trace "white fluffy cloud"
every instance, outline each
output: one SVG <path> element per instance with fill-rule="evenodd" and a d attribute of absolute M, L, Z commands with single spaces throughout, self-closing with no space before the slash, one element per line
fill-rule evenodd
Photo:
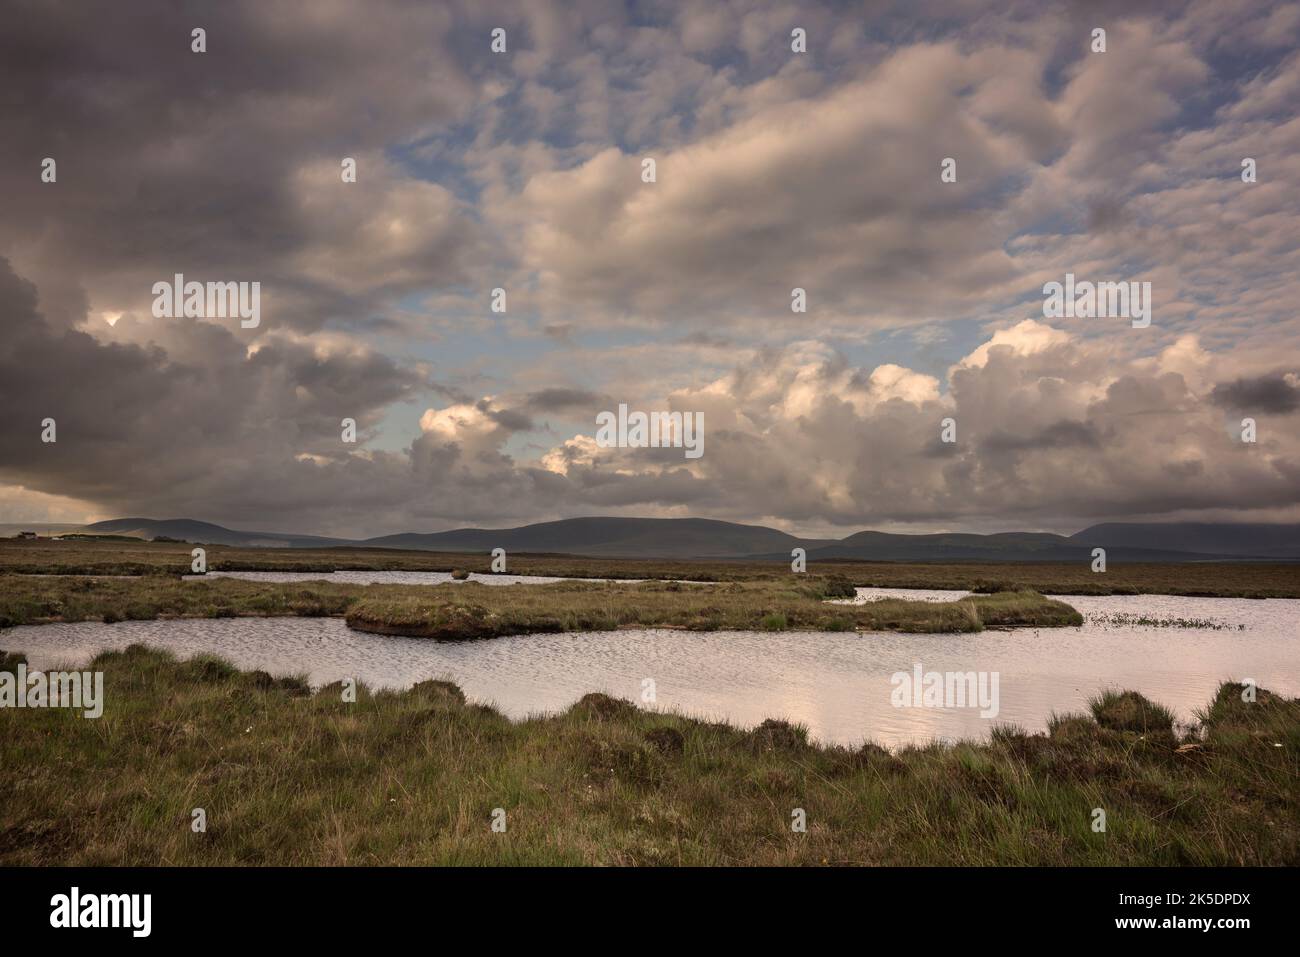
<path fill-rule="evenodd" d="M 1062 528 L 1113 517 L 1294 517 L 1300 501 L 1296 437 L 1300 359 L 1300 129 L 1300 7 L 1245 0 L 1084 8 L 1016 0 L 999 9 L 933 0 L 906 5 L 733 0 L 652 8 L 621 3 L 405 2 L 287 4 L 234 0 L 212 13 L 208 59 L 190 55 L 172 5 L 157 1 L 128 23 L 109 10 L 50 0 L 0 38 L 0 78 L 16 104 L 0 167 L 0 324 L 0 512 L 184 515 L 261 527 L 353 534 L 534 520 L 595 512 L 708 515 L 824 530 L 891 523 Z M 150 284 L 175 273 L 264 282 L 261 329 L 151 319 Z M 1070 271 L 1087 280 L 1151 280 L 1153 325 L 1041 319 L 1041 285 Z M 596 447 L 593 415 L 618 403 L 703 413 L 706 455 Z M 31 423 L 60 415 L 59 449 L 34 450 Z M 496 24 L 510 29 L 510 56 L 491 55 L 484 39 Z M 37 159 L 58 153 L 58 186 L 36 182 Z M 1104 13 L 1108 52 L 1088 53 L 1090 30 Z M 357 447 L 337 442 L 342 416 L 362 426 Z M 807 28 L 811 52 L 791 54 L 789 30 Z M 1258 444 L 1235 439 L 1244 416 L 1258 419 Z M 494 286 L 508 288 L 508 314 L 486 309 Z M 358 159 L 358 183 L 340 182 L 341 157 Z M 939 422 L 954 417 L 960 441 L 940 443 Z M 808 313 L 790 312 L 792 288 L 807 290 Z M 944 157 L 957 160 L 957 183 L 939 182 Z M 657 183 L 640 181 L 642 158 L 657 160 Z M 1256 160 L 1258 183 L 1240 181 L 1242 158 Z"/>

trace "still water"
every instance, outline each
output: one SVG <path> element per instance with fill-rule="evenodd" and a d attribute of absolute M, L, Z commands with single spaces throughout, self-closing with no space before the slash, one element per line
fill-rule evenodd
<path fill-rule="evenodd" d="M 512 718 L 563 709 L 591 690 L 641 701 L 643 678 L 655 680 L 656 707 L 749 727 L 771 716 L 805 724 L 821 742 L 853 745 L 869 739 L 891 747 L 940 739 L 985 737 L 994 723 L 1011 722 L 1042 731 L 1050 714 L 1084 708 L 1087 697 L 1108 686 L 1138 690 L 1170 707 L 1186 722 L 1207 702 L 1221 680 L 1253 678 L 1263 687 L 1292 696 L 1300 693 L 1300 600 L 1206 599 L 1148 596 L 1063 597 L 1087 618 L 1083 627 L 968 634 L 690 632 L 658 629 L 537 635 L 452 644 L 351 632 L 341 619 L 257 618 L 41 625 L 0 631 L 0 649 L 26 652 L 33 668 L 83 664 L 98 651 L 140 642 L 187 657 L 201 652 L 219 654 L 241 668 L 307 676 L 314 686 L 351 676 L 374 687 L 403 688 L 430 677 L 453 679 L 471 699 L 493 704 Z M 918 663 L 925 671 L 998 673 L 998 715 L 986 720 L 976 708 L 893 707 L 894 673 L 912 673 Z M 948 601 L 962 593 L 860 589 L 859 600 L 898 596 Z M 1134 623 L 1136 619 L 1156 619 L 1161 626 Z"/>

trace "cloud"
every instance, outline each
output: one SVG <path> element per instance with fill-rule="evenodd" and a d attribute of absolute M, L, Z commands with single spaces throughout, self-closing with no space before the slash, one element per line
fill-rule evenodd
<path fill-rule="evenodd" d="M 1027 319 L 1010 328 L 996 331 L 989 342 L 983 344 L 962 360 L 963 366 L 983 368 L 988 364 L 991 350 L 1002 348 L 1018 356 L 1029 356 L 1047 351 L 1068 341 L 1069 335 L 1063 331 L 1034 320 Z"/>
<path fill-rule="evenodd" d="M 593 409 L 604 400 L 598 394 L 586 390 L 567 388 L 547 388 L 529 394 L 526 398 L 527 403 L 530 408 L 539 412 L 557 412 L 575 409 Z"/>
<path fill-rule="evenodd" d="M 364 347 L 339 348 L 316 340 L 265 337 L 254 351 L 243 347 L 228 328 L 191 319 L 173 333 L 190 347 L 177 351 L 202 358 L 201 363 L 171 354 L 159 346 L 99 342 L 84 331 L 51 327 L 39 313 L 35 287 L 19 279 L 0 259 L 0 316 L 7 333 L 0 342 L 0 381 L 4 381 L 7 414 L 0 423 L 0 474 L 4 482 L 101 505 L 105 511 L 186 513 L 199 500 L 226 514 L 248 514 L 245 505 L 269 508 L 288 494 L 299 497 L 297 508 L 315 491 L 314 509 L 323 514 L 331 500 L 352 490 L 300 484 L 291 492 L 302 468 L 295 456 L 307 452 L 344 464 L 350 456 L 340 441 L 342 417 L 354 417 L 363 428 L 375 425 L 385 407 L 408 396 L 420 383 L 419 375 Z M 41 442 L 41 421 L 55 419 L 57 442 Z"/>
<path fill-rule="evenodd" d="M 1020 136 L 994 128 L 1010 111 L 983 120 L 968 111 L 966 88 L 991 82 L 992 69 L 945 45 L 902 50 L 869 75 L 817 96 L 776 103 L 708 137 L 676 148 L 646 151 L 657 161 L 657 182 L 641 183 L 641 156 L 607 148 L 574 168 L 536 173 L 509 203 L 522 209 L 522 263 L 538 276 L 542 308 L 578 308 L 611 318 L 650 314 L 665 322 L 690 322 L 696 317 L 790 316 L 791 288 L 806 288 L 819 323 L 846 314 L 919 315 L 938 308 L 961 309 L 1014 278 L 1012 263 L 997 251 L 992 222 L 974 201 L 1028 159 Z M 949 189 L 939 181 L 940 159 L 960 153 L 960 185 Z M 872 142 L 889 142 L 887 151 L 864 150 Z"/>
<path fill-rule="evenodd" d="M 6 120 L 6 144 L 18 162 L 0 165 L 0 192 L 12 198 L 0 227 L 0 250 L 26 274 L 68 276 L 89 292 L 98 309 L 146 311 L 151 282 L 178 272 L 205 273 L 204 278 L 262 281 L 275 305 L 267 323 L 306 329 L 364 319 L 379 305 L 373 293 L 464 279 L 465 262 L 477 254 L 478 228 L 443 188 L 417 180 L 382 158 L 387 149 L 453 122 L 475 97 L 475 86 L 446 48 L 451 22 L 445 9 L 378 0 L 362 16 L 352 4 L 328 0 L 303 8 L 293 4 L 231 1 L 203 12 L 209 52 L 197 55 L 189 49 L 194 17 L 172 4 L 145 0 L 128 19 L 110 8 L 55 1 L 26 9 L 21 30 L 7 30 L 0 56 L 7 95 L 34 108 L 15 111 Z M 338 172 L 343 156 L 361 160 L 357 184 L 344 184 Z M 38 183 L 39 161 L 48 155 L 58 162 L 57 184 Z"/>
<path fill-rule="evenodd" d="M 1234 411 L 1284 414 L 1300 410 L 1300 380 L 1295 372 L 1274 374 L 1250 379 L 1241 379 L 1216 385 L 1211 394 L 1211 401 L 1217 405 Z"/>
<path fill-rule="evenodd" d="M 1295 415 L 1300 361 L 1300 129 L 1297 7 L 1264 2 L 1005 6 L 741 2 L 677 4 L 458 2 L 452 4 L 232 1 L 203 12 L 210 52 L 190 53 L 191 13 L 148 0 L 128 19 L 111 9 L 55 0 L 28 8 L 0 37 L 0 81 L 13 102 L 0 151 L 0 403 L 0 513 L 185 515 L 265 528 L 352 534 L 527 521 L 586 513 L 702 515 L 825 529 L 884 524 L 1063 528 L 1124 516 L 1300 517 Z M 707 453 L 695 461 L 672 449 L 599 449 L 588 432 L 594 412 L 618 405 L 704 413 Z M 1069 272 L 1090 280 L 1151 280 L 1153 324 L 1041 319 L 1042 284 Z M 263 325 L 152 318 L 151 284 L 173 276 L 263 282 Z M 1108 25 L 1108 52 L 1090 54 L 1087 41 L 1098 16 Z M 490 53 L 487 30 L 508 28 L 511 54 Z M 790 53 L 789 30 L 807 28 L 810 53 Z M 1239 419 L 1258 418 L 1259 442 L 1240 442 Z M 489 312 L 488 292 L 507 288 L 509 312 Z M 38 181 L 43 157 L 58 158 L 57 184 Z M 56 417 L 59 442 L 41 444 L 39 422 Z M 343 417 L 359 422 L 358 444 L 340 442 Z M 942 158 L 957 159 L 957 183 L 939 182 Z M 341 158 L 358 160 L 357 183 L 341 182 Z M 790 311 L 792 288 L 807 290 L 808 313 Z M 1240 180 L 1242 158 L 1257 160 L 1258 182 Z M 657 182 L 641 182 L 642 158 L 657 160 Z M 940 441 L 942 419 L 957 421 L 957 443 Z"/>

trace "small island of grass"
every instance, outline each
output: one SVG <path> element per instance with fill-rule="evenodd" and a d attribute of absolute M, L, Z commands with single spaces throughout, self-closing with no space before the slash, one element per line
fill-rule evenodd
<path fill-rule="evenodd" d="M 492 585 L 464 581 L 439 585 L 356 585 L 315 581 L 283 583 L 222 578 L 184 580 L 176 576 L 93 577 L 0 575 L 0 626 L 61 621 L 105 621 L 252 616 L 343 616 L 351 628 L 374 633 L 456 640 L 545 632 L 609 630 L 624 627 L 680 628 L 698 630 L 761 630 L 971 632 L 989 628 L 1070 626 L 1083 623 L 1079 613 L 1066 604 L 1028 591 L 975 595 L 948 603 L 890 599 L 858 605 L 829 603 L 828 599 L 854 593 L 851 586 L 841 579 L 809 576 L 806 580 L 715 583 L 566 581 L 544 584 Z"/>

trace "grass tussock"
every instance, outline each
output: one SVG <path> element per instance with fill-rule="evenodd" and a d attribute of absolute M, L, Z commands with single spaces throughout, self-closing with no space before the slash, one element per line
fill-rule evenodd
<path fill-rule="evenodd" d="M 1138 692 L 1108 689 L 1088 701 L 1089 708 L 1097 725 L 1103 728 L 1140 734 L 1173 734 L 1174 716 L 1168 709 L 1147 699 Z"/>
<path fill-rule="evenodd" d="M 107 622 L 185 617 L 288 616 L 345 616 L 350 627 L 368 632 L 457 640 L 532 633 L 644 626 L 708 630 L 886 630 L 920 632 L 977 631 L 985 627 L 1080 625 L 1081 616 L 1067 605 L 1032 593 L 995 594 L 950 603 L 892 600 L 858 606 L 827 604 L 826 597 L 841 593 L 835 581 L 812 576 L 778 582 L 737 582 L 701 585 L 666 582 L 633 583 L 581 581 L 501 586 L 470 582 L 436 585 L 352 585 L 323 582 L 272 583 L 223 578 L 184 580 L 166 575 L 108 578 L 0 575 L 0 626 L 58 621 L 100 620 Z"/>
<path fill-rule="evenodd" d="M 513 722 L 486 706 L 470 704 L 452 683 L 431 679 L 402 694 L 359 688 L 355 703 L 343 702 L 338 684 L 310 693 L 299 679 L 276 679 L 207 657 L 184 661 L 137 646 L 98 657 L 90 667 L 105 672 L 105 713 L 96 721 L 69 710 L 0 710 L 0 865 L 494 864 L 891 865 L 1247 865 L 1300 863 L 1300 702 L 1260 692 L 1254 704 L 1241 701 L 1241 686 L 1224 685 L 1203 715 L 1204 735 L 1179 741 L 1129 730 L 1136 719 L 1152 729 L 1159 712 L 1122 692 L 1104 699 L 1105 725 L 1087 714 L 1056 720 L 1048 736 L 1000 726 L 988 742 L 906 749 L 822 747 L 808 740 L 806 728 L 771 720 L 749 730 L 638 709 L 628 702 L 592 693 L 559 715 Z M 1092 809 L 1106 809 L 1107 832 L 1091 831 Z M 192 831 L 192 810 L 206 810 L 207 833 Z M 795 808 L 807 812 L 806 834 L 790 829 Z M 506 833 L 490 829 L 495 808 L 506 811 Z"/>

